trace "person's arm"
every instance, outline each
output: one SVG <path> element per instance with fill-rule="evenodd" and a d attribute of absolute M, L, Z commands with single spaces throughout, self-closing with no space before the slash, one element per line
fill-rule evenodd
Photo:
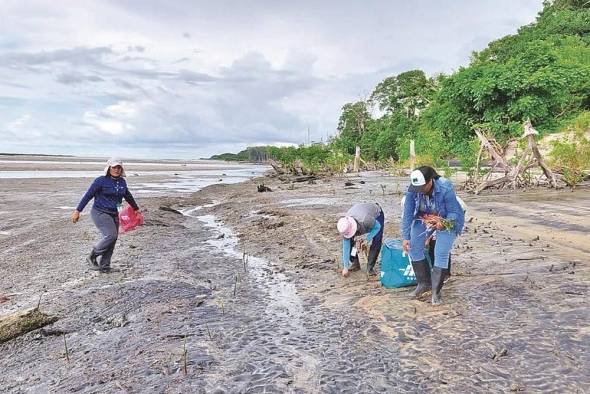
<path fill-rule="evenodd" d="M 85 207 L 92 198 L 94 198 L 96 193 L 100 187 L 99 182 L 100 178 L 96 178 L 93 182 L 89 188 L 80 201 L 75 211 L 82 212 Z"/>
<path fill-rule="evenodd" d="M 410 235 L 411 225 L 414 219 L 415 203 L 416 205 L 415 198 L 416 193 L 410 192 L 408 191 L 405 196 L 405 200 L 401 225 L 401 232 L 403 240 L 410 240 Z"/>
<path fill-rule="evenodd" d="M 371 242 L 374 237 L 378 234 L 381 229 L 381 225 L 378 220 L 375 220 L 375 224 L 371 230 L 366 236 L 367 242 Z"/>
<path fill-rule="evenodd" d="M 443 196 L 443 201 L 445 205 L 447 212 L 445 219 L 449 221 L 454 222 L 462 215 L 463 210 L 457 199 L 456 195 L 454 191 L 454 186 L 453 188 L 452 183 Z"/>
<path fill-rule="evenodd" d="M 93 182 L 87 191 L 82 198 L 77 207 L 71 214 L 71 219 L 72 223 L 77 223 L 80 217 L 80 214 L 88 203 L 95 195 L 97 191 L 100 187 L 99 182 L 99 177 L 93 181 Z"/>
<path fill-rule="evenodd" d="M 342 248 L 342 265 L 344 269 L 348 269 L 350 265 L 351 242 L 350 239 L 345 238 L 343 239 Z"/>
<path fill-rule="evenodd" d="M 126 188 L 126 192 L 124 196 L 124 199 L 132 206 L 135 211 L 139 210 L 139 206 L 137 204 L 128 188 Z"/>

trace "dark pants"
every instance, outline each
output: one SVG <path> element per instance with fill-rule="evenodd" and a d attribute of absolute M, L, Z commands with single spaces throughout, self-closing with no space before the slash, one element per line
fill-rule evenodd
<path fill-rule="evenodd" d="M 368 256 L 368 270 L 372 269 L 375 265 L 378 257 L 381 250 L 384 230 L 384 214 L 382 210 L 376 219 L 381 225 L 380 231 L 375 235 L 371 243 Z M 358 260 L 358 252 L 356 256 L 351 256 L 351 262 L 355 263 L 355 260 Z M 355 246 L 355 237 L 351 237 L 351 245 Z"/>
<path fill-rule="evenodd" d="M 91 217 L 96 227 L 102 234 L 103 238 L 94 245 L 93 252 L 96 256 L 101 256 L 100 263 L 100 268 L 105 268 L 110 267 L 111 259 L 116 243 L 118 236 L 118 230 L 119 224 L 118 215 L 113 215 L 99 211 L 93 208 L 91 212 Z"/>

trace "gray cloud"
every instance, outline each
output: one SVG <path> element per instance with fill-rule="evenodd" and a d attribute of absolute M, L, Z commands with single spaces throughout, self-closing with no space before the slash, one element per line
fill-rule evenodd
<path fill-rule="evenodd" d="M 63 49 L 51 51 L 44 51 L 33 53 L 28 53 L 24 52 L 18 53 L 11 53 L 0 55 L 0 66 L 15 68 L 26 66 L 33 66 L 48 65 L 54 63 L 64 63 L 79 66 L 97 65 L 102 63 L 101 59 L 106 55 L 110 55 L 113 53 L 111 49 L 106 47 L 88 48 L 78 47 L 71 49 Z"/>
<path fill-rule="evenodd" d="M 81 84 L 87 82 L 102 82 L 105 80 L 99 76 L 95 75 L 85 75 L 81 73 L 75 72 L 71 72 L 69 73 L 62 73 L 57 76 L 56 80 L 63 84 L 70 85 Z"/>
<path fill-rule="evenodd" d="M 466 63 L 471 52 L 533 20 L 542 0 L 495 0 L 442 2 L 431 0 L 419 0 L 415 2 L 376 0 L 369 4 L 353 1 L 297 2 L 293 3 L 264 0 L 249 2 L 223 0 L 216 2 L 177 0 L 164 3 L 153 0 L 90 0 L 83 5 L 70 5 L 67 13 L 55 11 L 54 6 L 28 0 L 3 4 L 0 17 L 18 20 L 20 24 L 7 24 L 0 39 L 0 83 L 4 87 L 0 103 L 0 139 L 10 146 L 53 150 L 60 154 L 58 141 L 66 141 L 86 154 L 105 146 L 149 149 L 169 157 L 175 154 L 204 156 L 232 147 L 237 149 L 256 143 L 303 143 L 309 127 L 313 141 L 333 134 L 342 104 L 367 96 L 377 83 L 386 77 L 411 69 L 423 69 L 428 73 L 449 72 Z"/>

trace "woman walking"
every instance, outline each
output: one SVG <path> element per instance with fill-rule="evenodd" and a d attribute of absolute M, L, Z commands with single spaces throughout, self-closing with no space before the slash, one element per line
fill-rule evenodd
<path fill-rule="evenodd" d="M 449 255 L 456 237 L 461 234 L 464 224 L 464 212 L 456 197 L 452 183 L 447 179 L 440 177 L 432 167 L 423 166 L 411 172 L 410 179 L 411 183 L 406 194 L 401 229 L 403 240 L 403 249 L 409 254 L 417 280 L 417 286 L 412 295 L 417 298 L 432 288 L 432 304 L 437 305 L 441 303 L 440 293 L 448 271 Z M 431 273 L 425 256 L 424 249 L 425 241 L 436 231 L 436 244 L 434 250 L 434 265 Z"/>
<path fill-rule="evenodd" d="M 97 270 L 105 273 L 110 271 L 111 259 L 118 236 L 119 221 L 118 216 L 118 210 L 124 198 L 131 205 L 134 210 L 140 210 L 127 187 L 122 159 L 116 158 L 109 159 L 105 168 L 105 175 L 95 179 L 71 216 L 72 223 L 76 223 L 80 219 L 80 214 L 91 199 L 94 199 L 91 215 L 93 222 L 104 238 L 95 244 L 86 260 L 92 270 Z"/>

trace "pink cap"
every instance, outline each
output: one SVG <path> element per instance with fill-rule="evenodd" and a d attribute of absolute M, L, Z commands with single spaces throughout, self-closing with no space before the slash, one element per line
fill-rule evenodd
<path fill-rule="evenodd" d="M 355 219 L 349 216 L 346 216 L 339 219 L 337 225 L 338 232 L 345 238 L 352 238 L 355 234 L 357 230 L 357 223 Z"/>

